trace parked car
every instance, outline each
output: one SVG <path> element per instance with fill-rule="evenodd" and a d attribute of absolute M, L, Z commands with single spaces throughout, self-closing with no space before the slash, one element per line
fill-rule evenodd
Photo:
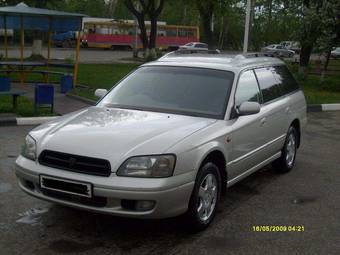
<path fill-rule="evenodd" d="M 208 44 L 199 42 L 191 42 L 186 44 L 178 47 L 180 48 L 178 49 L 183 50 L 188 50 L 199 51 L 197 50 L 202 51 L 207 51 L 208 49 Z"/>
<path fill-rule="evenodd" d="M 272 162 L 276 171 L 289 172 L 294 166 L 302 131 L 306 123 L 306 103 L 304 95 L 282 60 L 268 57 L 247 58 L 240 55 L 233 58 L 228 58 L 219 54 L 180 54 L 174 51 L 156 61 L 143 64 L 109 91 L 100 88 L 94 93 L 101 98 L 96 105 L 58 118 L 33 129 L 27 136 L 21 155 L 17 158 L 15 168 L 21 189 L 35 197 L 64 205 L 86 210 L 120 216 L 144 218 L 164 218 L 185 214 L 191 227 L 198 230 L 206 228 L 214 218 L 221 196 L 226 189 L 268 164 Z"/>
<path fill-rule="evenodd" d="M 296 41 L 283 41 L 279 43 L 281 44 L 279 45 L 281 45 L 285 48 L 289 50 L 291 50 L 295 52 L 297 55 L 300 52 L 301 48 L 300 43 Z"/>
<path fill-rule="evenodd" d="M 266 53 L 271 54 L 276 57 L 293 57 L 295 53 L 293 50 L 289 50 L 287 49 L 283 46 L 279 44 L 271 44 L 273 45 L 269 45 L 263 48 L 262 47 L 262 52 Z"/>
<path fill-rule="evenodd" d="M 52 40 L 55 46 L 57 47 L 68 48 L 75 47 L 76 45 L 76 39 L 77 35 L 76 32 L 70 31 L 68 32 L 67 32 L 56 34 L 52 36 Z"/>
<path fill-rule="evenodd" d="M 331 57 L 334 58 L 339 58 L 340 56 L 340 47 L 336 47 L 332 52 L 331 50 Z"/>

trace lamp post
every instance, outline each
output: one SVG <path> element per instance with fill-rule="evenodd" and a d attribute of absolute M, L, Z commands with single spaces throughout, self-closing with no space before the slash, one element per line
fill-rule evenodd
<path fill-rule="evenodd" d="M 245 27 L 244 38 L 243 50 L 243 54 L 246 54 L 248 50 L 248 44 L 249 32 L 250 18 L 251 4 L 251 0 L 247 0 L 246 11 Z"/>

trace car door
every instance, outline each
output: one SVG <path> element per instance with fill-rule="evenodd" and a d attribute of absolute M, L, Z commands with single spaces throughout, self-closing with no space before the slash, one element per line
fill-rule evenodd
<path fill-rule="evenodd" d="M 289 110 L 289 98 L 283 95 L 284 93 L 281 87 L 281 81 L 278 79 L 279 75 L 276 69 L 272 66 L 267 67 L 257 68 L 254 70 L 260 87 L 263 100 L 261 107 L 262 117 L 262 127 L 266 135 L 264 139 L 265 145 L 262 149 L 262 153 L 267 159 L 280 151 L 283 145 L 288 127 L 289 123 L 288 122 L 287 113 Z"/>
<path fill-rule="evenodd" d="M 261 110 L 259 113 L 251 115 L 235 117 L 232 126 L 232 150 L 227 168 L 230 182 L 232 182 L 239 178 L 243 173 L 265 159 L 259 152 L 266 141 L 266 132 L 262 124 L 263 115 Z M 260 90 L 253 70 L 246 70 L 240 74 L 234 97 L 235 110 L 244 102 L 249 101 L 261 103 L 262 100 Z"/>

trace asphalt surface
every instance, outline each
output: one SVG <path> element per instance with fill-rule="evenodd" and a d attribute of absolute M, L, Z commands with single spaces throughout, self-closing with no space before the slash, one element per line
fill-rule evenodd
<path fill-rule="evenodd" d="M 162 220 L 135 220 L 106 216 L 67 208 L 38 200 L 27 195 L 19 190 L 13 170 L 13 164 L 26 134 L 32 127 L 0 127 L 0 254 L 139 254 L 310 254 L 339 254 L 340 220 L 340 153 L 340 112 L 324 113 L 309 113 L 309 123 L 303 137 L 302 145 L 298 153 L 296 165 L 292 172 L 284 175 L 277 174 L 269 166 L 252 175 L 229 189 L 227 195 L 223 197 L 215 221 L 206 231 L 193 234 L 185 227 L 181 218 Z M 253 232 L 253 226 L 304 226 L 304 232 Z"/>

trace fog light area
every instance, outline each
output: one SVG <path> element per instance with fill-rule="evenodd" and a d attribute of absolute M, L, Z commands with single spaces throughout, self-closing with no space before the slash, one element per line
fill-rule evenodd
<path fill-rule="evenodd" d="M 155 205 L 155 201 L 145 200 L 127 200 L 123 199 L 122 201 L 121 199 L 121 205 L 123 209 L 134 211 L 148 211 L 153 209 Z"/>

